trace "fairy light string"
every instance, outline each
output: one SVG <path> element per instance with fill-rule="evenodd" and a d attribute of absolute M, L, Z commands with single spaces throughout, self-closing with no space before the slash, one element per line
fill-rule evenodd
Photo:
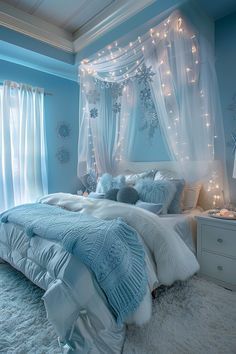
<path fill-rule="evenodd" d="M 208 107 L 207 98 L 199 80 L 199 73 L 201 65 L 201 59 L 198 38 L 198 33 L 194 32 L 185 22 L 182 16 L 171 16 L 156 27 L 151 27 L 147 33 L 131 41 L 126 46 L 121 46 L 117 40 L 100 50 L 92 60 L 86 59 L 82 59 L 80 67 L 80 75 L 89 78 L 84 80 L 83 93 L 85 95 L 92 89 L 96 90 L 96 83 L 105 89 L 111 89 L 115 83 L 120 84 L 122 91 L 122 95 L 116 97 L 116 114 L 120 116 L 121 106 L 121 96 L 128 93 L 127 87 L 128 83 L 137 79 L 137 75 L 149 54 L 153 51 L 161 49 L 161 54 L 159 57 L 157 65 L 161 78 L 160 87 L 165 103 L 168 108 L 168 131 L 172 137 L 174 148 L 174 152 L 180 161 L 188 161 L 190 158 L 186 152 L 185 146 L 186 142 L 183 138 L 181 132 L 181 117 L 174 93 L 172 66 L 170 62 L 169 52 L 174 45 L 173 38 L 177 41 L 184 41 L 186 49 L 186 65 L 185 69 L 186 81 L 189 91 L 193 86 L 194 92 L 198 92 L 199 102 L 202 112 L 199 118 L 208 140 L 206 148 L 211 159 L 214 160 L 214 140 L 218 138 L 216 133 L 212 141 L 211 129 L 215 128 Z M 116 155 L 116 161 L 122 161 L 124 149 L 123 142 L 124 139 L 122 133 L 128 116 L 119 117 L 120 128 L 117 157 Z M 220 188 L 216 176 L 209 178 L 209 186 L 207 190 L 212 193 L 214 188 L 213 205 L 215 206 L 221 197 L 219 192 Z M 83 106 L 84 114 L 91 118 L 87 120 L 89 128 L 93 123 L 90 115 L 100 114 L 95 110 L 91 111 L 89 105 Z M 93 156 L 94 161 L 93 163 L 96 167 L 96 152 Z M 93 144 L 93 138 L 91 135 L 89 143 Z M 149 95 L 147 90 L 142 93 Z M 105 63 L 106 70 L 102 69 Z M 123 66 L 120 61 L 124 62 Z"/>

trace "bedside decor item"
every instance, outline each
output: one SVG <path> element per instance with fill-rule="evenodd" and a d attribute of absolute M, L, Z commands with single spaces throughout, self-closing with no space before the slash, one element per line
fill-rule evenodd
<path fill-rule="evenodd" d="M 63 164 L 68 163 L 70 160 L 70 152 L 66 149 L 68 148 L 62 147 L 60 147 L 57 152 L 56 155 L 57 158 L 60 163 Z"/>
<path fill-rule="evenodd" d="M 205 216 L 197 216 L 197 257 L 200 264 L 200 274 L 205 277 L 210 279 L 218 284 L 223 286 L 232 290 L 236 290 L 236 224 L 235 220 L 226 220 L 218 218 L 212 218 L 209 216 L 203 215 Z M 223 211 L 224 215 L 227 211 Z"/>
<path fill-rule="evenodd" d="M 57 130 L 58 136 L 61 138 L 68 138 L 70 135 L 71 129 L 68 123 L 64 122 L 60 122 L 58 125 Z"/>
<path fill-rule="evenodd" d="M 220 209 L 222 210 L 214 210 L 209 212 L 208 215 L 211 215 L 209 216 L 222 219 L 235 220 L 236 220 L 236 212 L 232 210 L 224 209 Z"/>

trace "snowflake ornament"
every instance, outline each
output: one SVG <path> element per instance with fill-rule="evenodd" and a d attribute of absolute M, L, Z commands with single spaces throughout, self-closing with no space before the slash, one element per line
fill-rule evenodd
<path fill-rule="evenodd" d="M 122 96 L 122 89 L 123 89 L 122 85 L 121 85 L 117 83 L 113 83 L 111 90 L 111 92 L 112 98 L 116 100 L 117 98 Z"/>
<path fill-rule="evenodd" d="M 93 107 L 90 111 L 90 118 L 93 118 L 94 119 L 98 117 L 98 109 L 94 107 L 94 109 Z"/>
<path fill-rule="evenodd" d="M 56 154 L 56 156 L 59 162 L 62 164 L 69 162 L 70 158 L 70 152 L 64 147 L 60 147 L 62 148 L 59 148 Z"/>
<path fill-rule="evenodd" d="M 151 96 L 151 92 L 150 88 L 146 87 L 140 91 L 140 99 L 145 107 L 147 108 L 151 106 L 153 106 L 152 98 Z"/>
<path fill-rule="evenodd" d="M 158 115 L 156 111 L 155 111 L 151 113 L 151 125 L 154 129 L 159 127 L 159 122 Z"/>
<path fill-rule="evenodd" d="M 112 110 L 115 114 L 120 113 L 121 109 L 121 103 L 119 103 L 115 102 L 113 106 Z"/>
<path fill-rule="evenodd" d="M 137 72 L 135 76 L 135 77 L 138 81 L 138 84 L 144 84 L 142 85 L 146 86 L 151 82 L 153 81 L 152 77 L 156 74 L 152 71 L 152 66 L 148 67 L 144 64 L 137 69 Z"/>

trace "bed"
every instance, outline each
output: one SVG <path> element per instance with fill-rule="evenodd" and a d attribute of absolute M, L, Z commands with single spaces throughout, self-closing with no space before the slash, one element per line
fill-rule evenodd
<path fill-rule="evenodd" d="M 96 278 L 89 268 L 76 257 L 67 251 L 58 243 L 38 236 L 28 237 L 24 228 L 16 223 L 0 223 L 0 258 L 6 261 L 23 273 L 38 286 L 45 290 L 43 298 L 49 320 L 53 325 L 58 336 L 61 347 L 64 353 L 121 353 L 125 336 L 126 324 L 132 323 L 140 325 L 151 319 L 151 292 L 161 285 L 169 286 L 178 280 L 186 280 L 198 271 L 199 266 L 194 254 L 195 248 L 194 216 L 203 209 L 192 210 L 186 214 L 180 215 L 171 215 L 159 217 L 145 210 L 122 203 L 104 200 L 93 200 L 75 195 L 58 193 L 42 197 L 40 203 L 62 208 L 72 212 L 90 215 L 102 220 L 112 220 L 120 217 L 127 224 L 137 231 L 139 240 L 144 248 L 147 278 L 146 292 L 135 311 L 122 323 L 117 323 L 117 319 L 104 291 L 100 287 Z"/>

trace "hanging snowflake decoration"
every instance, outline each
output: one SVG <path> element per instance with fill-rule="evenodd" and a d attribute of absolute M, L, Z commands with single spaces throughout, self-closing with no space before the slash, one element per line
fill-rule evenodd
<path fill-rule="evenodd" d="M 115 102 L 112 108 L 112 110 L 115 114 L 120 113 L 121 109 L 121 103 Z"/>
<path fill-rule="evenodd" d="M 112 98 L 116 100 L 120 97 L 122 96 L 122 89 L 123 89 L 122 85 L 117 83 L 113 83 L 112 87 L 111 88 L 111 92 Z"/>
<path fill-rule="evenodd" d="M 152 112 L 151 115 L 151 126 L 155 129 L 159 127 L 159 121 L 157 112 L 155 111 L 156 112 Z"/>
<path fill-rule="evenodd" d="M 142 130 L 147 129 L 148 131 L 148 135 L 150 139 L 153 138 L 155 131 L 159 126 L 159 122 L 157 112 L 156 114 L 155 106 L 153 102 L 151 90 L 149 86 L 150 84 L 153 80 L 152 78 L 155 74 L 152 70 L 152 66 L 148 67 L 144 64 L 142 64 L 137 70 L 135 77 L 137 81 L 137 83 L 140 87 L 140 91 L 139 96 L 144 109 L 143 121 L 143 125 L 140 129 Z"/>
<path fill-rule="evenodd" d="M 152 71 L 152 66 L 148 67 L 144 64 L 142 64 L 142 66 L 137 69 L 137 73 L 136 73 L 135 77 L 137 80 L 139 85 L 140 84 L 144 84 L 142 85 L 146 86 L 151 82 L 153 81 L 152 77 L 156 74 Z"/>
<path fill-rule="evenodd" d="M 70 136 L 71 130 L 70 125 L 68 123 L 64 122 L 60 122 L 57 127 L 57 133 L 60 138 L 68 138 Z"/>
<path fill-rule="evenodd" d="M 159 128 L 159 122 L 158 115 L 155 110 L 154 106 L 153 108 L 153 111 L 149 111 L 145 112 L 144 119 L 144 123 L 141 127 L 140 130 L 143 130 L 148 129 L 148 136 L 150 140 L 153 138 L 156 130 L 157 129 Z"/>
<path fill-rule="evenodd" d="M 94 119 L 98 117 L 98 109 L 94 107 L 94 109 L 93 107 L 90 111 L 90 118 L 93 118 Z"/>
<path fill-rule="evenodd" d="M 150 88 L 146 87 L 140 91 L 140 99 L 142 102 L 144 106 L 144 107 L 149 108 L 153 106 L 152 98 L 151 96 L 151 92 Z"/>

